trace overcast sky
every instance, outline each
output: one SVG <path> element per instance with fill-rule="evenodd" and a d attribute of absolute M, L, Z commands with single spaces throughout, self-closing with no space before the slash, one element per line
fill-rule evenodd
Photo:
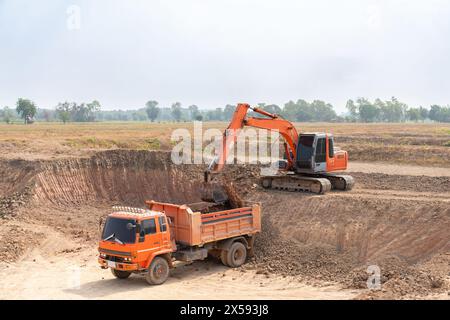
<path fill-rule="evenodd" d="M 201 108 L 223 107 L 226 103 L 247 102 L 254 104 L 261 102 L 283 104 L 291 99 L 321 99 L 332 103 L 338 111 L 344 111 L 346 99 L 360 96 L 387 99 L 394 95 L 411 106 L 450 103 L 450 0 L 390 0 L 386 1 L 362 0 L 319 1 L 233 0 L 140 0 L 71 0 L 0 0 L 0 106 L 14 106 L 18 97 L 33 99 L 40 107 L 53 107 L 60 101 L 84 101 L 99 100 L 105 109 L 142 107 L 150 98 L 159 101 L 162 107 L 179 100 L 185 106 L 196 104 Z"/>

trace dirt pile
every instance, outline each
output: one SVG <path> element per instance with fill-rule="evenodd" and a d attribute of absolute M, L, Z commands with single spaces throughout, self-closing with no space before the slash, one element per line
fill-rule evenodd
<path fill-rule="evenodd" d="M 13 262 L 20 258 L 28 249 L 33 247 L 39 244 L 44 235 L 41 233 L 14 224 L 6 227 L 7 228 L 2 228 L 2 232 L 0 232 L 0 262 Z"/>
<path fill-rule="evenodd" d="M 437 255 L 450 251 L 450 206 L 445 202 L 438 202 L 384 199 L 374 199 L 356 196 L 348 198 L 329 195 L 325 197 L 261 191 L 254 194 L 253 199 L 263 203 L 263 232 L 257 241 L 256 257 L 253 262 L 255 267 L 265 271 L 297 276 L 311 281 L 322 280 L 337 282 L 353 288 L 367 288 L 367 266 L 376 264 L 380 269 L 385 291 L 378 294 L 386 297 L 390 294 L 400 297 L 410 295 L 420 295 L 447 290 L 449 283 L 447 277 L 450 270 L 449 265 L 442 264 L 437 270 L 422 269 L 422 265 Z"/>

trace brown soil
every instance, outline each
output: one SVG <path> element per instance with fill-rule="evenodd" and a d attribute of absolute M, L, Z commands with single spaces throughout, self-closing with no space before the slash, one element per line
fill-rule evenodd
<path fill-rule="evenodd" d="M 332 192 L 324 196 L 263 190 L 258 186 L 259 168 L 255 166 L 229 166 L 217 177 L 218 181 L 232 181 L 238 196 L 231 191 L 234 202 L 239 203 L 240 197 L 247 201 L 261 202 L 263 210 L 263 231 L 256 243 L 256 256 L 241 270 L 255 269 L 257 274 L 291 277 L 316 286 L 332 282 L 351 288 L 365 288 L 368 275 L 366 269 L 368 265 L 378 264 L 382 273 L 382 291 L 362 292 L 359 299 L 424 297 L 449 291 L 450 233 L 450 177 L 399 176 L 377 173 L 354 173 L 357 185 L 351 192 Z M 175 166 L 171 162 L 169 153 L 157 152 L 116 150 L 97 153 L 90 158 L 28 161 L 6 160 L 0 162 L 0 211 L 3 218 L 0 222 L 0 241 L 3 245 L 3 259 L 19 260 L 23 253 L 44 241 L 49 228 L 75 242 L 75 247 L 57 249 L 67 255 L 77 248 L 96 247 L 99 218 L 107 214 L 111 205 L 117 204 L 142 206 L 144 200 L 152 199 L 176 203 L 200 203 L 203 166 Z"/>

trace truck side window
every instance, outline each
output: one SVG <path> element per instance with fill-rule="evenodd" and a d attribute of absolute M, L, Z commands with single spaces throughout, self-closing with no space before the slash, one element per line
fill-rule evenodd
<path fill-rule="evenodd" d="M 155 234 L 156 232 L 156 226 L 155 221 L 152 217 L 151 219 L 143 220 L 142 223 L 142 227 L 145 232 L 145 234 Z"/>
<path fill-rule="evenodd" d="M 162 216 L 160 216 L 159 219 L 160 231 L 163 232 L 167 231 L 167 227 L 165 218 Z"/>

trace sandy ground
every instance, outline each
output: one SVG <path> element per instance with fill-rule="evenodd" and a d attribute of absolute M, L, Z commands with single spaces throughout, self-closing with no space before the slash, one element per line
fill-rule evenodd
<path fill-rule="evenodd" d="M 321 287 L 310 286 L 292 277 L 285 277 L 273 275 L 256 274 L 256 270 L 236 270 L 228 268 L 215 261 L 202 261 L 187 265 L 179 264 L 171 272 L 170 279 L 162 286 L 149 286 L 142 276 L 132 275 L 129 279 L 121 280 L 115 279 L 109 271 L 100 269 L 96 261 L 97 255 L 95 249 L 87 247 L 74 247 L 73 242 L 62 234 L 52 231 L 48 228 L 36 226 L 34 227 L 46 232 L 46 240 L 38 247 L 28 252 L 17 263 L 0 265 L 0 275 L 2 279 L 0 294 L 0 299 L 153 299 L 315 299 L 351 299 L 362 290 L 345 290 L 336 285 L 324 283 Z"/>
<path fill-rule="evenodd" d="M 450 168 L 438 167 L 429 167 L 413 165 L 406 165 L 402 164 L 400 165 L 385 163 L 349 162 L 348 171 L 349 172 L 379 173 L 395 175 L 405 175 L 422 176 L 441 177 L 443 176 L 450 177 Z"/>

